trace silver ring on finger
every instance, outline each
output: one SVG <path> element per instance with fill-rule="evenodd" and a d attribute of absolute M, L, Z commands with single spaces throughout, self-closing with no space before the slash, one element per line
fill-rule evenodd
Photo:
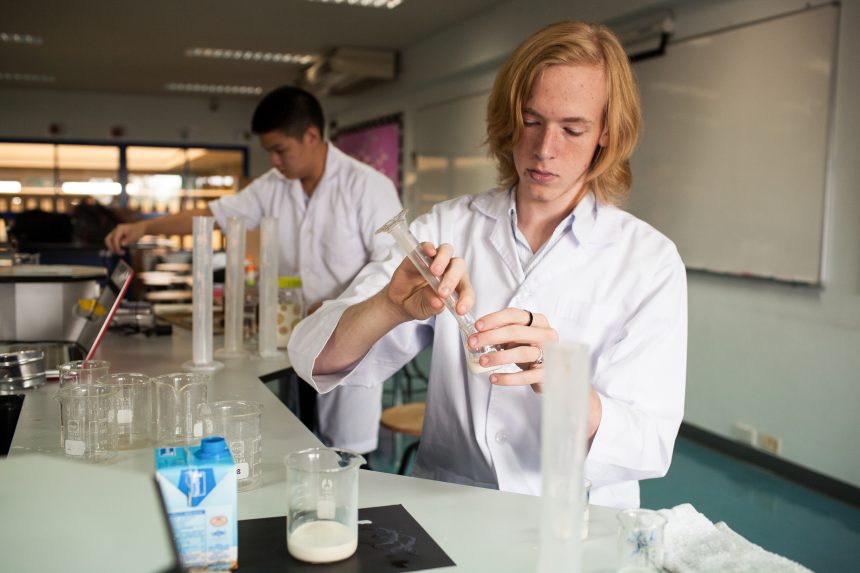
<path fill-rule="evenodd" d="M 544 361 L 544 353 L 543 348 L 539 346 L 538 349 L 539 353 L 537 358 L 534 362 L 535 365 L 542 365 Z"/>

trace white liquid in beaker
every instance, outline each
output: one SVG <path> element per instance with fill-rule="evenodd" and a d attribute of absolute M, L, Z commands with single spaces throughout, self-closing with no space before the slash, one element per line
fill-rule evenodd
<path fill-rule="evenodd" d="M 468 352 L 466 354 L 467 364 L 469 371 L 473 374 L 479 374 L 493 371 L 499 368 L 499 366 L 483 366 L 479 363 L 480 355 L 475 355 Z"/>
<path fill-rule="evenodd" d="M 288 538 L 288 551 L 293 557 L 302 561 L 313 563 L 326 563 L 342 560 L 351 556 L 357 550 L 357 529 L 351 529 L 337 521 L 312 521 L 298 526 Z"/>

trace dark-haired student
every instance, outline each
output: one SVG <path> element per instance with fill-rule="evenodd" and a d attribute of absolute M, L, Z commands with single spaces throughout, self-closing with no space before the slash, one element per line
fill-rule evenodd
<path fill-rule="evenodd" d="M 107 247 L 117 254 L 146 234 L 176 234 L 191 233 L 193 216 L 214 216 L 219 226 L 225 230 L 229 216 L 242 216 L 249 228 L 256 228 L 263 217 L 277 217 L 279 221 L 280 275 L 302 277 L 304 298 L 311 310 L 325 300 L 336 298 L 367 263 L 384 259 L 392 243 L 388 235 L 375 235 L 374 231 L 400 210 L 401 205 L 394 185 L 386 176 L 341 152 L 324 137 L 324 115 L 318 100 L 309 92 L 285 85 L 267 94 L 257 106 L 252 119 L 252 130 L 269 156 L 273 167 L 238 193 L 211 202 L 204 208 L 118 226 L 104 239 Z M 363 453 L 376 449 L 381 402 L 381 386 L 371 388 L 346 387 L 317 399 L 318 432 L 325 443 Z"/>

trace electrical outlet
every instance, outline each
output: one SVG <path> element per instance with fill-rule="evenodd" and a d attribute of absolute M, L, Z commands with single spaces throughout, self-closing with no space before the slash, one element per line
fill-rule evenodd
<path fill-rule="evenodd" d="M 735 440 L 750 446 L 756 446 L 757 430 L 753 427 L 740 422 L 735 422 L 733 429 L 733 436 Z"/>
<path fill-rule="evenodd" d="M 770 434 L 762 433 L 759 439 L 759 447 L 775 455 L 780 455 L 782 444 L 782 440 L 779 438 Z"/>

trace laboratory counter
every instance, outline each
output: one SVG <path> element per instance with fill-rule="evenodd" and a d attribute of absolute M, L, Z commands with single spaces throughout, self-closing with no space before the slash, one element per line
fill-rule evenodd
<path fill-rule="evenodd" d="M 437 571 L 520 573 L 537 570 L 540 497 L 497 491 L 366 470 L 360 470 L 359 508 L 401 504 L 431 536 L 457 565 Z M 240 520 L 286 515 L 286 478 L 283 460 L 288 453 L 322 444 L 261 380 L 290 368 L 287 357 L 263 358 L 253 356 L 223 360 L 225 367 L 212 375 L 208 390 L 209 401 L 235 399 L 259 401 L 263 404 L 262 429 L 263 483 L 259 488 L 238 494 L 238 516 Z M 140 372 L 150 376 L 182 371 L 181 365 L 192 356 L 191 332 L 175 329 L 171 336 L 148 338 L 141 335 L 123 336 L 109 332 L 95 357 L 111 362 L 111 372 Z M 54 396 L 58 388 L 55 381 L 27 392 L 9 452 L 11 458 L 37 452 L 51 456 L 64 457 L 59 441 L 59 408 Z M 616 510 L 593 506 L 590 510 L 589 536 L 584 545 L 585 572 L 615 571 Z M 154 476 L 153 448 L 120 451 L 114 460 L 98 465 L 123 468 Z M 215 349 L 223 344 L 216 336 Z M 242 551 L 239 547 L 240 572 Z"/>

